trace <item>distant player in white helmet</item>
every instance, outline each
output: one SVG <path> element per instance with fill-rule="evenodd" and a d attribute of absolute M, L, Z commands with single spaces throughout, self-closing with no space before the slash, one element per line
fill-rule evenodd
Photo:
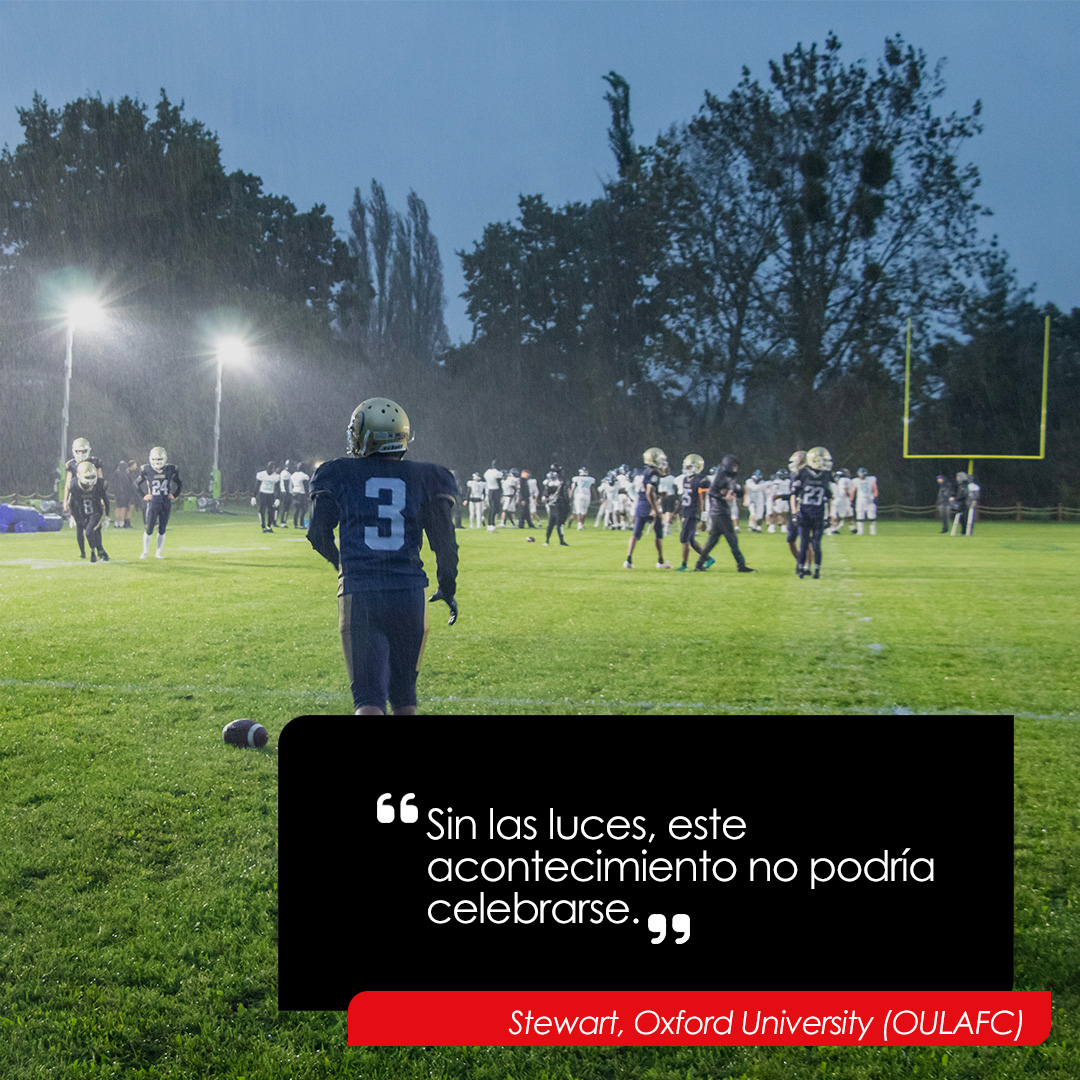
<path fill-rule="evenodd" d="M 570 490 L 572 513 L 577 520 L 577 529 L 582 531 L 584 519 L 589 510 L 592 496 L 592 489 L 596 482 L 584 466 L 578 469 L 578 474 L 571 479 Z"/>
<path fill-rule="evenodd" d="M 754 532 L 762 532 L 761 523 L 765 516 L 766 492 L 766 482 L 762 475 L 761 470 L 756 470 L 745 484 L 744 503 L 749 512 L 749 531 Z"/>
<path fill-rule="evenodd" d="M 865 467 L 860 467 L 854 480 L 855 492 L 855 503 L 856 533 L 861 536 L 864 531 L 864 521 L 869 521 L 869 531 L 871 535 L 876 535 L 876 521 L 877 515 L 876 502 L 879 493 L 876 476 L 871 475 Z"/>
<path fill-rule="evenodd" d="M 845 521 L 849 522 L 852 533 L 854 530 L 852 500 L 854 492 L 854 485 L 848 469 L 840 469 L 835 472 L 831 486 L 832 508 L 829 533 L 835 534 L 840 532 Z"/>

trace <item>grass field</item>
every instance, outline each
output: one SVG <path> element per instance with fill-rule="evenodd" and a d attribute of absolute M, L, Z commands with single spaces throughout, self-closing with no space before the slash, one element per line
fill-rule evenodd
<path fill-rule="evenodd" d="M 436 607 L 420 682 L 421 708 L 430 713 L 604 714 L 861 713 L 873 733 L 874 713 L 1016 713 L 1016 988 L 1054 991 L 1054 1029 L 1048 1044 L 1028 1050 L 782 1049 L 649 1050 L 479 1049 L 348 1050 L 344 1015 L 276 1011 L 276 736 L 294 714 L 350 711 L 336 634 L 335 574 L 292 530 L 263 535 L 252 517 L 210 517 L 174 514 L 163 559 L 141 561 L 139 532 L 105 532 L 110 564 L 79 562 L 73 532 L 0 536 L 0 816 L 0 1077 L 312 1077 L 629 1080 L 701 1076 L 786 1080 L 939 1077 L 1003 1080 L 1080 1076 L 1080 730 L 1079 529 L 1049 524 L 986 524 L 971 539 L 941 537 L 932 522 L 882 522 L 877 537 L 827 537 L 822 580 L 798 581 L 781 536 L 741 536 L 754 575 L 736 575 L 725 546 L 706 575 L 654 571 L 652 549 L 639 546 L 634 573 L 622 571 L 626 535 L 571 531 L 567 548 L 527 544 L 519 532 L 461 532 L 460 620 L 452 630 Z M 255 717 L 271 731 L 266 751 L 239 751 L 221 744 L 220 727 L 237 716 Z M 482 742 L 485 729 L 474 725 L 461 735 Z M 931 747 L 927 776 L 939 777 Z"/>

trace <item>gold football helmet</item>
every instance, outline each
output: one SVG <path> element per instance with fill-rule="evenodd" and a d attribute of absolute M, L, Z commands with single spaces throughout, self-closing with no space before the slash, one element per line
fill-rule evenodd
<path fill-rule="evenodd" d="M 405 411 L 395 402 L 387 398 L 375 397 L 361 402 L 352 413 L 348 427 L 348 451 L 352 456 L 365 457 L 375 454 L 401 453 L 407 450 L 410 439 L 410 423 Z"/>
<path fill-rule="evenodd" d="M 806 463 L 809 468 L 818 472 L 826 471 L 832 468 L 832 458 L 830 452 L 824 447 L 818 446 L 810 449 L 806 455 Z"/>
<path fill-rule="evenodd" d="M 704 461 L 700 454 L 692 453 L 685 457 L 682 466 L 682 472 L 687 475 L 694 475 L 700 473 L 704 470 Z"/>
<path fill-rule="evenodd" d="M 76 462 L 82 462 L 88 459 L 92 447 L 86 438 L 76 438 L 72 444 L 72 453 Z"/>
<path fill-rule="evenodd" d="M 91 491 L 94 487 L 98 479 L 98 473 L 95 465 L 88 460 L 80 461 L 76 469 L 76 477 L 78 485 L 83 491 Z"/>
<path fill-rule="evenodd" d="M 668 460 L 663 450 L 657 447 L 651 447 L 644 452 L 643 459 L 645 464 L 657 468 L 662 474 L 667 474 L 669 470 Z"/>
<path fill-rule="evenodd" d="M 167 454 L 164 448 L 160 446 L 155 446 L 150 450 L 149 457 L 149 463 L 154 470 L 161 471 L 167 463 Z"/>
<path fill-rule="evenodd" d="M 793 475 L 807 464 L 807 451 L 799 450 L 793 453 L 789 459 L 788 468 Z"/>

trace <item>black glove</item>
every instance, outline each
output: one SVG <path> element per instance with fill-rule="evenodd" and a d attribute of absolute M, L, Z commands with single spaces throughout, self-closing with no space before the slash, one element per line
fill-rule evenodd
<path fill-rule="evenodd" d="M 450 617 L 448 621 L 448 625 L 453 626 L 457 620 L 458 614 L 458 606 L 456 600 L 453 596 L 445 596 L 440 588 L 430 597 L 428 602 L 445 601 L 448 605 L 450 609 Z"/>

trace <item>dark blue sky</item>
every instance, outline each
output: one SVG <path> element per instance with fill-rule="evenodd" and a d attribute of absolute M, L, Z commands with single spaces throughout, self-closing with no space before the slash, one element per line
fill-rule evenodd
<path fill-rule="evenodd" d="M 410 187 L 426 200 L 443 255 L 451 339 L 468 337 L 457 249 L 470 248 L 488 222 L 514 218 L 519 193 L 543 193 L 552 204 L 595 198 L 613 167 L 606 139 L 605 73 L 615 69 L 629 81 L 636 138 L 643 143 L 697 111 L 706 89 L 725 97 L 745 64 L 764 82 L 768 60 L 836 31 L 848 59 L 877 60 L 885 37 L 898 32 L 934 61 L 946 57 L 947 109 L 965 110 L 982 98 L 985 133 L 968 145 L 983 178 L 981 201 L 995 211 L 986 231 L 997 233 L 1025 284 L 1038 283 L 1036 297 L 1069 309 L 1080 304 L 1080 120 L 1079 4 L 1072 2 L 889 2 L 696 2 L 473 3 L 263 2 L 0 2 L 0 144 L 13 148 L 22 139 L 16 113 L 38 90 L 54 108 L 87 93 L 136 96 L 152 108 L 161 89 L 220 137 L 225 167 L 259 174 L 268 191 L 291 198 L 301 211 L 323 202 L 344 234 L 354 187 L 367 191 L 373 176 L 383 182 L 392 205 L 403 211 Z"/>

